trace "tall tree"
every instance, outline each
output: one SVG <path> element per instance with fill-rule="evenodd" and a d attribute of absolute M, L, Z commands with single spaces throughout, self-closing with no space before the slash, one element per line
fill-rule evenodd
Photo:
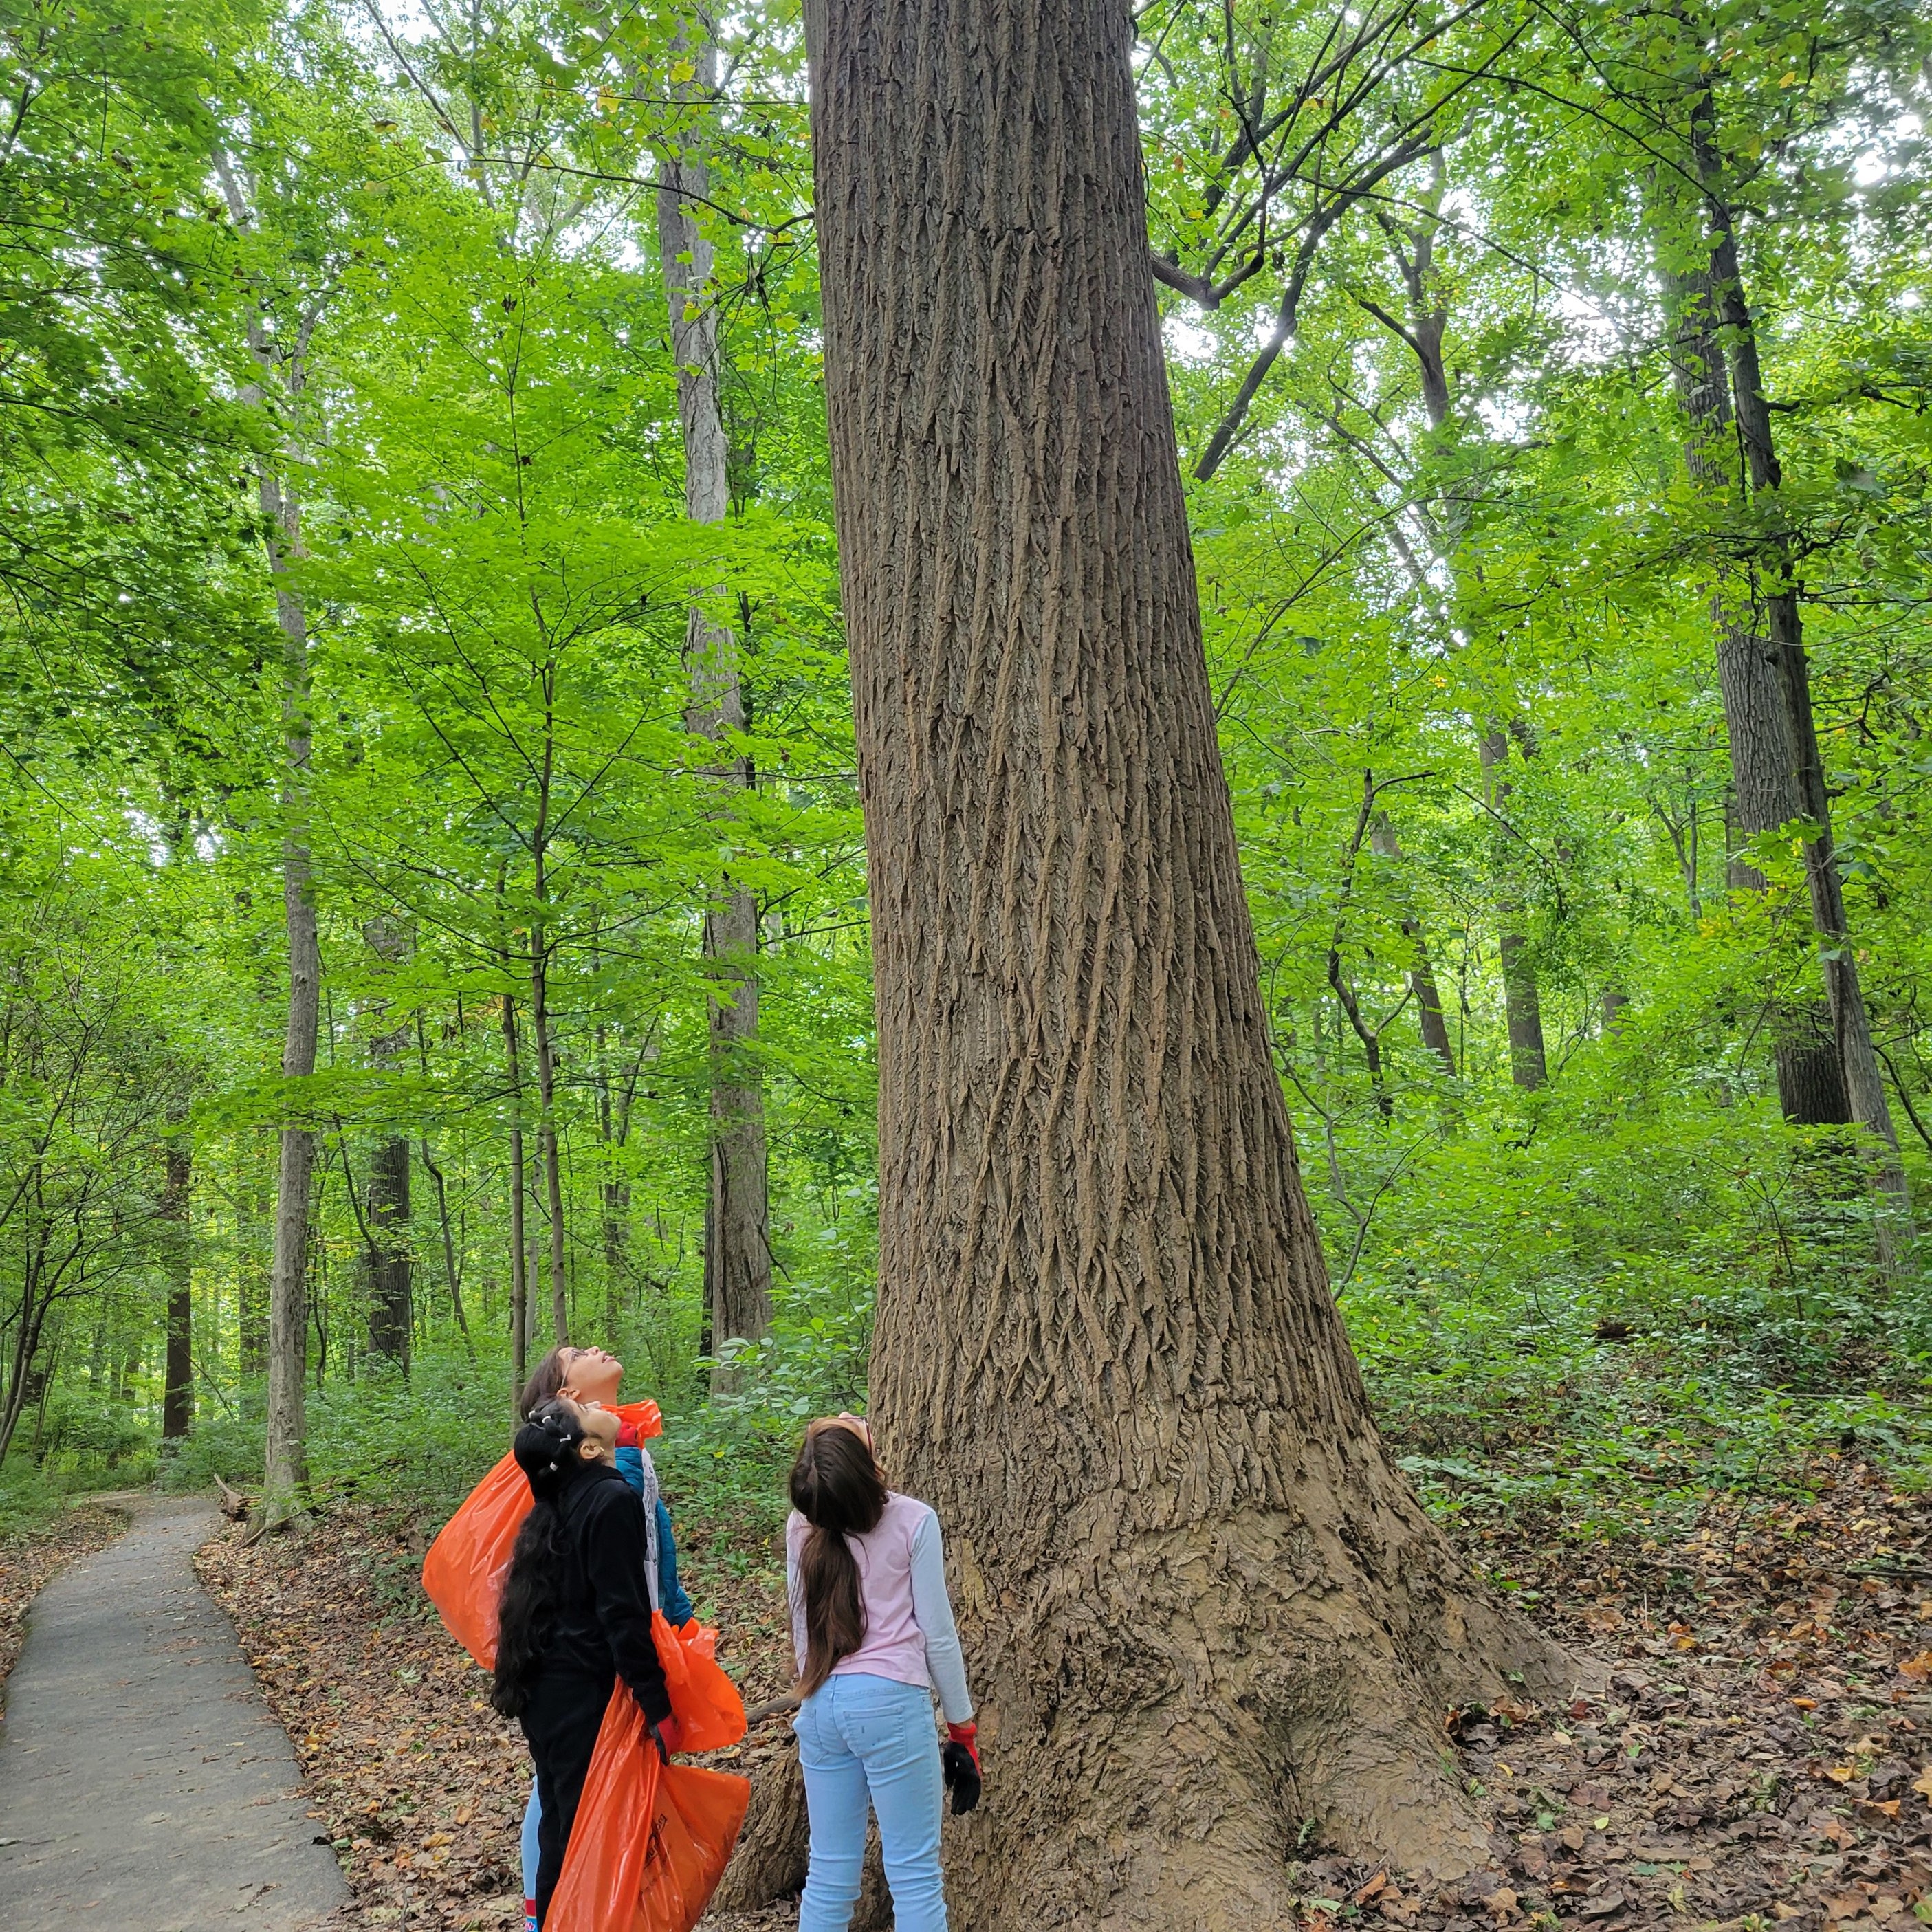
<path fill-rule="evenodd" d="M 1112 1921 L 1244 1927 L 1290 1912 L 1284 1846 L 1311 1819 L 1327 1841 L 1447 1871 L 1486 1856 L 1484 1834 L 1440 1762 L 1439 1712 L 1521 1670 L 1554 1682 L 1557 1659 L 1472 1586 L 1381 1445 L 1328 1287 L 1274 1067 L 1216 736 L 1149 260 L 1126 11 L 1105 0 L 812 0 L 807 11 L 832 458 L 872 886 L 880 1070 L 879 1298 L 872 1389 L 886 1458 L 949 1525 L 986 1731 L 998 1741 L 1001 1798 L 952 1859 L 976 1927 Z"/>
<path fill-rule="evenodd" d="M 710 1164 L 705 1247 L 706 1294 L 721 1382 L 730 1378 L 724 1343 L 764 1335 L 772 1318 L 768 1164 L 762 1083 L 752 1054 L 758 1037 L 759 908 L 756 893 L 728 875 L 719 880 L 705 916 L 702 949 L 714 988 L 710 1003 Z M 715 253 L 696 214 L 710 190 L 706 147 L 715 116 L 718 56 L 708 22 L 694 22 L 680 38 L 692 75 L 680 88 L 693 104 L 659 157 L 656 209 L 660 262 L 668 300 L 684 448 L 686 514 L 698 524 L 722 524 L 729 509 L 728 446 L 719 397 L 718 317 L 712 278 Z M 707 774 L 720 788 L 727 814 L 730 794 L 748 791 L 754 779 L 750 758 L 730 742 L 746 730 L 746 709 L 736 634 L 719 616 L 717 597 L 693 602 L 685 645 L 690 685 L 688 728 L 719 748 Z"/>
<path fill-rule="evenodd" d="M 1444 346 L 1450 316 L 1448 290 L 1436 257 L 1448 177 L 1442 154 L 1436 152 L 1407 221 L 1379 210 L 1377 220 L 1402 291 L 1402 307 L 1399 314 L 1365 294 L 1361 304 L 1407 348 L 1415 362 L 1428 436 L 1438 456 L 1479 451 L 1484 439 L 1473 410 L 1456 393 Z M 1532 1090 L 1546 1084 L 1548 1076 L 1540 998 L 1532 942 L 1526 926 L 1513 830 L 1503 813 L 1512 788 L 1502 775 L 1513 734 L 1502 722 L 1491 722 L 1478 741 L 1479 757 L 1496 833 L 1492 842 L 1502 888 L 1497 900 L 1498 948 L 1504 998 L 1512 1080 L 1518 1088 Z M 1434 569 L 1422 568 L 1412 548 L 1403 552 L 1418 595 L 1430 596 L 1434 582 L 1444 580 L 1444 643 L 1470 622 L 1471 579 L 1480 575 L 1474 558 L 1466 554 L 1480 480 L 1468 475 L 1467 454 L 1448 463 L 1450 482 L 1427 492 L 1436 499 L 1423 524 Z M 1520 724 L 1516 731 L 1526 752 L 1532 741 Z"/>
<path fill-rule="evenodd" d="M 280 649 L 279 677 L 282 735 L 279 801 L 280 859 L 290 994 L 280 1070 L 285 1081 L 304 1081 L 314 1075 L 320 1020 L 321 956 L 314 886 L 310 801 L 313 740 L 308 613 L 294 574 L 304 555 L 299 473 L 302 453 L 296 438 L 310 372 L 310 348 L 334 278 L 326 262 L 315 282 L 290 294 L 272 274 L 278 237 L 269 238 L 267 251 L 271 272 L 257 272 L 258 303 L 247 325 L 247 350 L 256 373 L 242 392 L 244 402 L 266 411 L 280 430 L 277 443 L 254 458 L 256 494 Z M 306 1396 L 310 1192 L 317 1136 L 286 1102 L 280 1144 L 269 1315 L 268 1380 L 262 1522 L 272 1526 L 297 1509 L 307 1483 Z M 243 234 L 260 238 L 256 181 L 226 154 L 217 155 L 217 172 L 234 226 Z"/>
<path fill-rule="evenodd" d="M 1760 363 L 1753 315 L 1737 251 L 1734 215 L 1726 196 L 1722 162 L 1710 137 L 1708 92 L 1694 113 L 1690 145 L 1708 231 L 1708 296 L 1726 340 L 1732 406 L 1749 493 L 1768 509 L 1768 526 L 1754 549 L 1762 580 L 1769 658 L 1783 715 L 1781 748 L 1792 790 L 1812 832 L 1806 842 L 1807 875 L 1846 1097 L 1851 1114 L 1888 1148 L 1895 1175 L 1897 1140 L 1846 925 L 1842 886 L 1833 848 L 1830 810 L 1814 714 L 1792 542 L 1776 498 L 1784 480 L 1774 442 L 1771 404 Z"/>
<path fill-rule="evenodd" d="M 1784 685 L 1777 655 L 1762 633 L 1745 572 L 1726 567 L 1714 586 L 1711 605 L 1732 778 L 1728 824 L 1739 852 L 1730 861 L 1729 883 L 1738 890 L 1763 892 L 1768 882 L 1742 853 L 1753 839 L 1804 819 Z M 1694 486 L 1720 512 L 1736 500 L 1736 430 L 1720 319 L 1720 292 L 1714 280 L 1706 247 L 1696 248 L 1702 259 L 1684 268 L 1672 265 L 1673 248 L 1666 238 L 1663 272 L 1672 374 L 1688 421 L 1686 463 Z M 1847 1123 L 1852 1116 L 1828 1006 L 1822 1000 L 1783 1001 L 1773 1016 L 1773 1051 L 1781 1109 L 1786 1119 L 1806 1126 Z"/>

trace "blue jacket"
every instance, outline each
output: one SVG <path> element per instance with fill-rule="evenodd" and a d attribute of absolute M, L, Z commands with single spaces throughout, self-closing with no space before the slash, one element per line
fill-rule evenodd
<path fill-rule="evenodd" d="M 680 1628 L 694 1616 L 694 1609 L 679 1578 L 670 1514 L 660 1493 L 656 1504 L 656 1523 L 658 1547 L 658 1600 L 664 1615 L 674 1628 Z M 641 1496 L 644 1490 L 643 1451 L 638 1447 L 620 1444 L 615 1451 L 616 1467 L 630 1486 Z"/>

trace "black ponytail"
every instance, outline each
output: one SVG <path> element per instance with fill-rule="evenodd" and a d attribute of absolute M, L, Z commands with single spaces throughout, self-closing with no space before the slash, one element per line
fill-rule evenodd
<path fill-rule="evenodd" d="M 544 1402 L 518 1432 L 512 1451 L 530 1484 L 534 1505 L 519 1528 L 499 1606 L 497 1643 L 491 1702 L 500 1714 L 512 1718 L 522 1713 L 554 1622 L 566 1544 L 559 1499 L 583 1466 L 579 1448 L 586 1433 L 580 1415 L 567 1401 Z"/>

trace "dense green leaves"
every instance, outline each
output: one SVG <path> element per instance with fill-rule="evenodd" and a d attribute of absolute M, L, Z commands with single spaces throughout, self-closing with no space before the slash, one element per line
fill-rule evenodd
<path fill-rule="evenodd" d="M 0 878 L 10 1040 L 0 1071 L 0 1196 L 31 1185 L 81 1190 L 85 1266 L 20 1356 L 20 1321 L 2 1312 L 8 1400 L 104 1402 L 143 1418 L 159 1400 L 161 1151 L 184 1105 L 202 1422 L 246 1436 L 262 1346 L 275 1127 L 320 1135 L 310 1367 L 326 1400 L 370 1374 L 370 1178 L 380 1149 L 405 1141 L 418 1376 L 502 1391 L 512 1204 L 548 1252 L 546 1191 L 509 1166 L 511 1131 L 545 1122 L 559 1136 L 567 1297 L 674 1405 L 703 1388 L 710 1064 L 706 906 L 728 878 L 760 907 L 760 1031 L 779 1321 L 713 1416 L 756 1436 L 855 1396 L 870 1316 L 873 1081 L 862 847 L 818 381 L 820 344 L 796 18 L 758 10 L 716 26 L 718 86 L 676 9 L 15 9 L 0 134 Z M 1178 4 L 1138 16 L 1153 248 L 1222 731 L 1280 1068 L 1332 1274 L 1387 1414 L 1445 1502 L 1501 1431 L 1597 1444 L 1592 1468 L 1640 1454 L 1720 1458 L 1910 1403 L 1923 1359 L 1923 1275 L 1897 1202 L 1871 1191 L 1872 1148 L 1779 1119 L 1768 1016 L 1821 998 L 1803 824 L 1733 831 L 1714 586 L 1796 584 L 1854 947 L 1910 1180 L 1932 1154 L 1928 507 L 1932 507 L 1925 52 L 1919 10 L 1703 5 L 1664 16 L 1478 2 L 1281 15 Z M 309 802 L 325 967 L 317 1071 L 280 1076 L 282 716 L 262 478 L 292 507 L 315 760 Z M 1699 478 L 1673 368 L 1668 279 L 1704 266 L 1727 210 L 1781 470 L 1775 490 Z M 701 152 L 731 515 L 698 529 L 682 518 L 682 449 L 655 189 L 670 159 Z M 691 728 L 686 614 L 696 602 L 739 640 L 747 722 L 722 748 Z M 556 1093 L 537 1093 L 532 1010 L 554 1028 Z M 728 800 L 719 760 L 748 759 L 756 782 Z"/>

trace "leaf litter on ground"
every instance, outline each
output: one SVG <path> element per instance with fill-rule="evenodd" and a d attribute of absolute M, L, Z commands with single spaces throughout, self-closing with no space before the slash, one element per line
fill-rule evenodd
<path fill-rule="evenodd" d="M 1493 1824 L 1490 1867 L 1446 1888 L 1341 1856 L 1304 1853 L 1292 1868 L 1302 1926 L 1390 1925 L 1451 1932 L 1534 1926 L 1724 1928 L 1733 1932 L 1900 1932 L 1932 1919 L 1932 1543 L 1924 1499 L 1893 1492 L 1882 1471 L 1847 1458 L 1819 1465 L 1804 1496 L 1777 1500 L 1712 1494 L 1692 1522 L 1655 1534 L 1582 1544 L 1534 1539 L 1525 1526 L 1455 1532 L 1474 1565 L 1562 1640 L 1607 1688 L 1553 1708 L 1515 1700 L 1443 1714 L 1469 1794 Z M 489 1709 L 484 1678 L 445 1634 L 415 1586 L 422 1533 L 402 1514 L 351 1507 L 325 1517 L 305 1534 L 243 1547 L 231 1530 L 202 1551 L 201 1574 L 230 1613 L 326 1816 L 357 1900 L 353 1923 L 466 1928 L 514 1924 L 520 1910 L 517 1834 L 531 1774 L 520 1734 Z M 752 1706 L 781 1696 L 789 1674 L 781 1568 L 767 1538 L 741 1524 L 680 1528 L 701 1616 L 722 1628 L 721 1654 Z M 791 1744 L 780 1720 L 712 1760 L 758 1778 Z M 795 1903 L 706 1922 L 712 1932 L 794 1924 Z"/>

